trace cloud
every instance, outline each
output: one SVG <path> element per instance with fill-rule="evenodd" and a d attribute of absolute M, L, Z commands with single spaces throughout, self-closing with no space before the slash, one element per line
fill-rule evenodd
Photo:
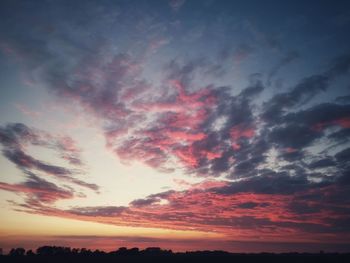
<path fill-rule="evenodd" d="M 36 201 L 43 203 L 49 204 L 57 201 L 63 199 L 72 199 L 75 194 L 70 190 L 65 189 L 57 186 L 53 183 L 45 180 L 39 177 L 32 173 L 27 172 L 28 178 L 25 182 L 16 184 L 11 184 L 0 182 L 0 189 L 17 193 L 22 193 L 26 195 L 29 201 L 29 202 Z"/>
<path fill-rule="evenodd" d="M 289 64 L 300 57 L 299 53 L 296 51 L 290 51 L 272 68 L 268 75 L 267 81 L 267 85 L 270 86 L 271 84 L 272 78 L 278 73 L 280 69 Z"/>
<path fill-rule="evenodd" d="M 349 139 L 350 113 L 347 96 L 341 96 L 333 103 L 321 103 L 314 99 L 320 94 L 329 94 L 330 88 L 348 73 L 350 65 L 349 54 L 337 57 L 321 72 L 305 76 L 287 91 L 276 94 L 270 92 L 261 79 L 262 73 L 244 72 L 249 76 L 247 86 L 242 86 L 243 81 L 231 80 L 231 71 L 221 62 L 213 62 L 210 54 L 181 57 L 170 51 L 172 45 L 182 48 L 175 37 L 169 38 L 170 33 L 182 34 L 181 28 L 189 25 L 180 20 L 157 23 L 157 17 L 128 9 L 115 15 L 108 7 L 101 8 L 97 3 L 78 9 L 79 15 L 58 20 L 54 15 L 51 28 L 41 28 L 47 21 L 45 7 L 52 11 L 57 7 L 32 3 L 36 8 L 36 22 L 29 16 L 23 16 L 24 3 L 13 3 L 11 8 L 19 11 L 18 15 L 6 18 L 2 25 L 1 48 L 7 55 L 14 58 L 35 84 L 47 87 L 49 91 L 63 101 L 79 104 L 83 112 L 97 118 L 106 140 L 106 146 L 124 163 L 138 161 L 166 173 L 178 170 L 203 182 L 196 185 L 187 185 L 185 190 L 163 192 L 132 200 L 128 206 L 105 206 L 79 207 L 63 210 L 47 205 L 59 199 L 71 198 L 73 193 L 65 193 L 63 188 L 41 181 L 41 177 L 49 175 L 62 182 L 98 191 L 98 186 L 75 178 L 84 165 L 80 151 L 71 138 L 46 133 L 19 123 L 0 126 L 0 139 L 4 156 L 27 174 L 30 180 L 17 184 L 1 183 L 2 189 L 24 193 L 32 198 L 18 207 L 28 212 L 119 225 L 168 228 L 182 230 L 198 230 L 222 233 L 242 239 L 271 238 L 293 235 L 294 240 L 328 241 L 329 237 L 337 240 L 350 237 L 344 222 L 348 217 L 349 155 L 347 145 Z M 255 53 L 282 49 L 281 43 L 274 38 L 258 30 L 249 21 L 243 23 L 243 30 L 264 47 L 263 51 L 243 40 L 235 49 L 227 49 L 225 54 L 240 62 Z M 60 167 L 35 158 L 27 151 L 30 144 L 53 150 L 68 165 Z M 299 54 L 293 51 L 278 60 L 267 76 L 269 83 L 279 74 L 280 70 L 299 58 Z M 165 43 L 164 39 L 172 39 L 167 46 L 171 58 L 149 50 Z M 220 43 L 220 32 L 212 32 L 201 26 L 199 31 L 207 33 L 216 43 Z M 169 6 L 178 12 L 183 7 L 184 1 L 171 1 Z M 114 34 L 119 31 L 142 40 L 120 38 Z M 131 17 L 140 17 L 135 23 L 125 23 Z M 159 62 L 163 64 L 152 73 L 152 67 Z M 230 17 L 230 30 L 235 23 Z M 104 38 L 106 31 L 114 33 Z M 64 7 L 63 12 L 73 14 Z M 36 204 L 35 199 L 46 204 Z M 29 172 L 38 174 L 36 179 Z M 217 20 L 225 21 L 224 15 Z M 341 237 L 337 236 L 340 231 L 344 231 Z M 199 44 L 195 49 L 203 50 Z M 49 191 L 54 192 L 50 200 Z"/>
<path fill-rule="evenodd" d="M 290 124 L 285 127 L 278 127 L 274 128 L 269 136 L 269 141 L 281 147 L 289 147 L 293 149 L 299 149 L 307 146 L 311 144 L 311 143 L 322 135 L 320 132 L 313 130 L 308 126 L 295 124 Z"/>
<path fill-rule="evenodd" d="M 336 58 L 328 69 L 321 74 L 312 76 L 305 78 L 289 91 L 284 93 L 277 94 L 268 101 L 265 105 L 265 111 L 263 115 L 264 118 L 269 121 L 276 120 L 287 110 L 293 107 L 302 105 L 308 102 L 320 92 L 325 91 L 329 88 L 330 82 L 334 81 L 336 78 L 345 74 L 349 71 L 350 65 L 350 60 L 348 55 L 344 55 Z"/>
<path fill-rule="evenodd" d="M 13 151 L 4 150 L 3 155 L 9 160 L 18 166 L 19 168 L 24 169 L 36 169 L 42 171 L 46 173 L 51 174 L 58 176 L 63 175 L 63 176 L 71 174 L 71 173 L 72 172 L 65 168 L 57 166 L 47 164 L 43 162 L 37 160 L 26 154 L 22 151 Z"/>
<path fill-rule="evenodd" d="M 343 105 L 328 103 L 323 103 L 314 106 L 307 109 L 289 113 L 279 117 L 279 121 L 275 120 L 273 125 L 268 134 L 268 141 L 272 144 L 285 152 L 286 156 L 296 155 L 300 160 L 303 149 L 312 145 L 317 141 L 327 137 L 330 143 L 334 142 L 347 140 L 347 133 L 350 110 L 349 105 Z M 326 136 L 324 136 L 332 130 L 333 128 L 333 132 Z"/>
<path fill-rule="evenodd" d="M 146 206 L 159 202 L 160 200 L 154 197 L 149 197 L 151 198 L 143 199 L 139 199 L 133 200 L 130 204 L 130 205 L 138 207 Z"/>
<path fill-rule="evenodd" d="M 348 118 L 350 111 L 350 105 L 343 105 L 328 103 L 322 103 L 309 108 L 306 110 L 302 110 L 295 113 L 291 113 L 286 115 L 282 120 L 286 122 L 297 122 L 297 120 L 308 125 L 313 129 L 317 131 L 321 131 L 327 128 L 332 126 L 336 126 L 344 128 L 348 128 L 349 124 L 349 118 Z"/>
<path fill-rule="evenodd" d="M 338 131 L 332 133 L 327 136 L 329 139 L 341 142 L 345 142 L 349 141 L 350 135 L 350 129 L 342 129 Z"/>
<path fill-rule="evenodd" d="M 301 105 L 306 103 L 310 101 L 315 95 L 322 91 L 328 89 L 329 84 L 329 80 L 327 77 L 320 75 L 316 75 L 304 79 L 290 91 L 288 92 L 278 94 L 271 98 L 266 104 L 265 111 L 263 117 L 269 121 L 276 120 L 282 115 L 284 111 L 297 105 Z"/>
<path fill-rule="evenodd" d="M 35 118 L 39 118 L 37 117 L 41 116 L 41 113 L 37 111 L 34 111 L 28 108 L 25 104 L 21 104 L 17 103 L 16 105 L 15 103 L 15 106 L 19 111 L 25 115 L 30 117 L 34 119 Z"/>
<path fill-rule="evenodd" d="M 238 182 L 234 182 L 227 186 L 218 189 L 219 193 L 231 195 L 230 194 L 245 192 L 251 192 L 263 194 L 273 194 L 288 195 L 293 194 L 297 192 L 304 191 L 310 188 L 317 188 L 331 184 L 329 182 L 313 183 L 306 178 L 308 177 L 303 174 L 296 175 L 292 176 L 288 171 L 277 172 L 270 170 L 257 170 L 258 176 L 251 177 Z"/>
<path fill-rule="evenodd" d="M 261 82 L 262 81 L 257 80 L 253 80 L 252 82 L 251 80 L 251 85 L 244 89 L 243 89 L 239 95 L 239 97 L 243 98 L 244 99 L 249 99 L 256 96 L 260 94 L 264 89 L 265 88 Z"/>
<path fill-rule="evenodd" d="M 34 213 L 52 215 L 89 221 L 118 225 L 153 227 L 181 230 L 196 230 L 223 234 L 244 240 L 255 240 L 256 234 L 269 238 L 276 237 L 283 241 L 283 233 L 289 232 L 289 240 L 302 241 L 316 240 L 323 242 L 341 240 L 350 234 L 343 222 L 347 217 L 347 212 L 339 210 L 337 199 L 342 197 L 346 203 L 350 200 L 346 196 L 347 186 L 329 183 L 315 183 L 307 180 L 302 176 L 295 178 L 286 174 L 282 175 L 265 173 L 265 175 L 236 182 L 217 182 L 208 186 L 195 186 L 183 191 L 169 191 L 153 194 L 143 199 L 134 200 L 128 207 L 111 206 L 76 207 L 68 210 L 63 210 L 48 208 L 44 206 L 31 206 L 29 212 Z M 342 237 L 332 235 L 334 227 L 343 232 Z M 332 217 L 335 213 L 338 217 Z"/>
<path fill-rule="evenodd" d="M 80 157 L 80 149 L 76 147 L 75 143 L 70 137 L 54 136 L 43 131 L 42 131 L 27 127 L 27 126 L 21 123 L 10 123 L 3 127 L 0 127 L 0 143 L 4 145 L 8 150 L 16 150 L 20 152 L 29 144 L 40 146 L 55 150 L 62 158 L 67 160 L 70 163 L 77 166 L 84 165 Z"/>
<path fill-rule="evenodd" d="M 184 168 L 186 172 L 200 176 L 218 176 L 223 172 L 232 171 L 234 158 L 242 162 L 247 153 L 247 148 L 264 144 L 260 138 L 255 138 L 257 128 L 253 114 L 252 100 L 265 89 L 260 81 L 254 81 L 237 96 L 232 96 L 230 88 L 218 87 L 211 85 L 197 86 L 192 83 L 199 76 L 208 75 L 219 76 L 220 68 L 205 57 L 195 59 L 183 60 L 175 59 L 166 64 L 163 70 L 164 77 L 159 88 L 149 84 L 141 75 L 143 65 L 141 60 L 126 53 L 115 54 L 103 45 L 95 44 L 96 53 L 85 53 L 77 50 L 77 55 L 67 67 L 46 67 L 43 71 L 42 79 L 53 92 L 61 97 L 78 101 L 87 111 L 102 119 L 106 124 L 104 128 L 108 147 L 126 162 L 137 160 L 162 171 L 171 171 L 179 167 Z M 247 54 L 253 50 L 247 45 L 243 45 L 239 47 L 240 53 Z M 263 157 L 255 156 L 249 159 L 263 161 Z M 219 119 L 226 120 L 219 125 L 212 125 Z M 75 161 L 74 157 L 68 160 Z M 154 96 L 148 96 L 151 92 Z"/>
<path fill-rule="evenodd" d="M 320 169 L 328 167 L 331 167 L 335 165 L 336 164 L 332 157 L 326 157 L 326 158 L 315 161 L 309 164 L 309 168 L 314 169 Z"/>
<path fill-rule="evenodd" d="M 335 158 L 336 158 L 338 162 L 349 162 L 350 158 L 350 148 L 346 148 L 348 149 L 345 149 L 341 151 L 336 154 L 335 153 Z"/>
<path fill-rule="evenodd" d="M 74 141 L 70 137 L 54 136 L 45 132 L 28 127 L 21 123 L 13 123 L 0 128 L 0 143 L 3 147 L 2 152 L 3 156 L 16 165 L 20 169 L 26 173 L 33 171 L 41 172 L 47 175 L 55 177 L 58 179 L 65 181 L 87 188 L 98 191 L 99 187 L 95 184 L 88 183 L 78 179 L 74 178 L 74 174 L 79 173 L 79 171 L 75 169 L 70 169 L 63 167 L 50 164 L 39 160 L 29 155 L 27 148 L 28 145 L 34 145 L 47 148 L 56 151 L 61 158 L 68 161 L 70 164 L 78 167 L 82 167 L 83 163 L 80 157 L 80 149 L 77 148 Z"/>
<path fill-rule="evenodd" d="M 245 60 L 246 58 L 254 52 L 254 48 L 249 45 L 245 43 L 241 43 L 243 44 L 238 45 L 233 52 L 233 61 L 238 64 Z"/>
<path fill-rule="evenodd" d="M 170 0 L 169 3 L 170 7 L 174 10 L 172 11 L 179 11 L 181 7 L 185 4 L 186 0 Z"/>
<path fill-rule="evenodd" d="M 119 206 L 120 207 L 108 206 L 104 206 L 100 207 L 79 207 L 71 209 L 67 212 L 77 215 L 93 217 L 110 217 L 119 216 L 128 208 Z"/>
<path fill-rule="evenodd" d="M 335 101 L 339 103 L 343 103 L 345 104 L 350 102 L 350 95 L 345 95 L 347 96 L 340 96 L 335 99 Z"/>

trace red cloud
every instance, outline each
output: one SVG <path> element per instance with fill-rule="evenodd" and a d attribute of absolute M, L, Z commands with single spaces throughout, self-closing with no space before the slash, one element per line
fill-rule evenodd
<path fill-rule="evenodd" d="M 29 198 L 35 198 L 41 202 L 46 203 L 52 203 L 62 199 L 70 199 L 74 197 L 73 193 L 69 191 L 59 188 L 50 183 L 50 184 L 41 185 L 33 186 L 29 184 L 28 185 L 24 184 L 9 184 L 0 182 L 0 189 L 13 192 L 26 194 Z"/>
<path fill-rule="evenodd" d="M 242 125 L 237 125 L 233 127 L 232 127 L 230 131 L 230 135 L 232 140 L 232 146 L 234 150 L 239 150 L 241 147 L 240 143 L 239 145 L 239 140 L 242 138 L 251 138 L 255 136 L 255 131 L 253 128 L 249 127 L 245 127 Z"/>
<path fill-rule="evenodd" d="M 193 151 L 193 147 L 183 147 L 179 149 L 178 149 L 173 152 L 182 163 L 186 165 L 185 166 L 192 168 L 196 168 L 198 166 L 199 162 L 196 156 Z"/>
<path fill-rule="evenodd" d="M 131 115 L 146 111 L 154 117 L 153 120 L 142 128 L 137 128 L 139 123 L 130 124 L 128 131 L 128 138 L 125 133 L 120 136 L 119 132 L 114 136 L 113 132 L 108 132 L 107 143 L 112 149 L 115 144 L 119 145 L 115 150 L 119 157 L 125 160 L 139 160 L 153 167 L 160 168 L 167 167 L 167 163 L 171 156 L 175 156 L 181 165 L 190 169 L 196 168 L 199 165 L 200 159 L 212 160 L 221 156 L 221 152 L 196 148 L 195 143 L 207 139 L 207 134 L 201 131 L 200 127 L 207 119 L 215 104 L 216 100 L 215 96 L 209 88 L 199 90 L 191 93 L 187 92 L 183 84 L 177 80 L 173 80 L 169 82 L 176 89 L 176 94 L 175 98 L 170 99 L 166 97 L 164 101 L 151 102 L 147 101 L 139 101 L 132 104 L 133 111 Z"/>
<path fill-rule="evenodd" d="M 343 128 L 350 128 L 350 118 L 345 117 L 343 118 L 337 119 L 325 122 L 318 123 L 313 126 L 313 129 L 317 131 L 321 131 L 328 127 L 333 126 L 339 126 Z"/>
<path fill-rule="evenodd" d="M 343 217 L 338 213 L 332 212 L 331 207 L 311 210 L 304 215 L 299 209 L 305 209 L 304 206 L 314 208 L 320 207 L 322 201 L 315 200 L 304 203 L 303 195 L 321 195 L 326 196 L 334 191 L 328 187 L 300 192 L 293 195 L 269 194 L 246 192 L 231 194 L 220 193 L 220 189 L 227 186 L 229 182 L 219 181 L 207 181 L 200 184 L 193 185 L 190 189 L 178 192 L 172 191 L 152 195 L 145 199 L 136 201 L 142 205 L 123 207 L 90 207 L 76 208 L 69 210 L 61 210 L 39 206 L 29 208 L 32 213 L 44 214 L 89 221 L 118 225 L 136 226 L 183 230 L 195 230 L 220 233 L 231 239 L 242 240 L 256 240 L 257 235 L 267 241 L 287 240 L 295 242 L 306 241 L 322 242 L 343 240 L 349 237 L 349 232 L 338 236 L 329 234 L 326 230 L 331 226 L 329 219 Z M 314 232 L 307 232 L 310 227 L 321 230 Z"/>
<path fill-rule="evenodd" d="M 196 141 L 198 141 L 206 138 L 206 134 L 202 133 L 203 132 L 197 133 L 191 133 L 180 131 L 166 131 L 165 134 L 168 138 L 170 138 L 175 141 L 177 141 L 189 143 Z"/>

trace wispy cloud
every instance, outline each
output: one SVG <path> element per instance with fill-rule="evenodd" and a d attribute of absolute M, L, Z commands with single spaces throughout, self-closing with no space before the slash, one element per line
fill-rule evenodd
<path fill-rule="evenodd" d="M 97 185 L 85 182 L 79 179 L 74 178 L 75 174 L 80 173 L 79 170 L 53 165 L 37 159 L 28 154 L 27 145 L 33 145 L 51 149 L 57 152 L 59 156 L 70 164 L 80 168 L 83 164 L 83 163 L 80 157 L 80 151 L 75 144 L 73 140 L 69 137 L 54 136 L 46 132 L 30 128 L 21 123 L 13 123 L 0 128 L 0 143 L 2 144 L 3 148 L 2 152 L 4 156 L 26 174 L 38 171 L 48 176 L 52 176 L 61 180 L 66 181 L 97 191 L 99 187 Z"/>

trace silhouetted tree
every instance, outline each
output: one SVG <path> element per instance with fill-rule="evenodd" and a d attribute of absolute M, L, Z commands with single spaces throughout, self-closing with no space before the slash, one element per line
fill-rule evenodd
<path fill-rule="evenodd" d="M 80 249 L 77 248 L 73 248 L 71 251 L 72 254 L 79 254 L 80 253 Z"/>
<path fill-rule="evenodd" d="M 48 246 L 41 246 L 43 247 L 39 247 L 36 251 L 37 254 L 39 255 L 43 255 L 45 256 L 54 254 L 52 252 L 52 247 Z"/>
<path fill-rule="evenodd" d="M 24 256 L 25 254 L 25 249 L 23 248 L 12 248 L 9 253 L 10 256 Z"/>
<path fill-rule="evenodd" d="M 71 254 L 71 248 L 67 247 L 49 246 L 42 246 L 44 247 L 39 247 L 37 250 L 37 254 L 40 255 L 66 255 Z"/>
<path fill-rule="evenodd" d="M 172 251 L 170 250 L 162 250 L 161 248 L 157 247 L 150 247 L 146 248 L 143 252 L 144 254 L 149 255 L 155 256 L 160 255 L 168 255 L 172 254 Z"/>
<path fill-rule="evenodd" d="M 157 253 L 162 251 L 160 247 L 149 247 L 145 249 L 145 252 L 153 252 Z"/>
<path fill-rule="evenodd" d="M 90 249 L 82 248 L 80 250 L 80 255 L 86 255 L 84 256 L 91 255 L 93 253 Z"/>
<path fill-rule="evenodd" d="M 47 262 L 54 263 L 59 263 L 78 262 L 82 261 L 86 263 L 99 262 L 113 263 L 120 262 L 130 263 L 135 262 L 166 262 L 170 263 L 179 262 L 198 262 L 202 263 L 211 262 L 218 262 L 222 263 L 229 262 L 244 262 L 248 263 L 252 262 L 285 263 L 306 262 L 317 263 L 350 262 L 350 253 L 303 253 L 286 253 L 278 254 L 270 253 L 248 254 L 231 253 L 223 251 L 208 251 L 210 250 L 198 251 L 180 252 L 174 253 L 170 250 L 164 250 L 158 247 L 150 247 L 140 251 L 137 247 L 129 249 L 124 246 L 115 251 L 108 253 L 98 250 L 92 251 L 86 248 L 78 249 L 72 249 L 68 247 L 50 246 L 44 246 L 37 249 L 37 255 L 34 254 L 32 250 L 28 250 L 26 254 L 24 248 L 13 248 L 8 255 L 0 256 L 1 263 L 18 263 L 16 262 L 41 263 Z"/>

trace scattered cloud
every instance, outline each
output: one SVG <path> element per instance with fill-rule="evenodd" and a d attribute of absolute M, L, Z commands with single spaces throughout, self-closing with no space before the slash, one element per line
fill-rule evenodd
<path fill-rule="evenodd" d="M 0 128 L 0 143 L 3 147 L 2 152 L 3 156 L 14 164 L 26 174 L 39 172 L 43 173 L 47 176 L 51 176 L 61 180 L 69 182 L 98 192 L 99 187 L 94 184 L 85 182 L 74 177 L 75 174 L 80 173 L 79 170 L 72 168 L 67 168 L 50 164 L 32 157 L 28 152 L 28 145 L 38 146 L 54 150 L 59 156 L 70 164 L 79 168 L 82 168 L 83 163 L 80 157 L 80 149 L 76 146 L 74 141 L 70 137 L 54 136 L 43 131 L 31 128 L 21 123 L 12 123 Z"/>

